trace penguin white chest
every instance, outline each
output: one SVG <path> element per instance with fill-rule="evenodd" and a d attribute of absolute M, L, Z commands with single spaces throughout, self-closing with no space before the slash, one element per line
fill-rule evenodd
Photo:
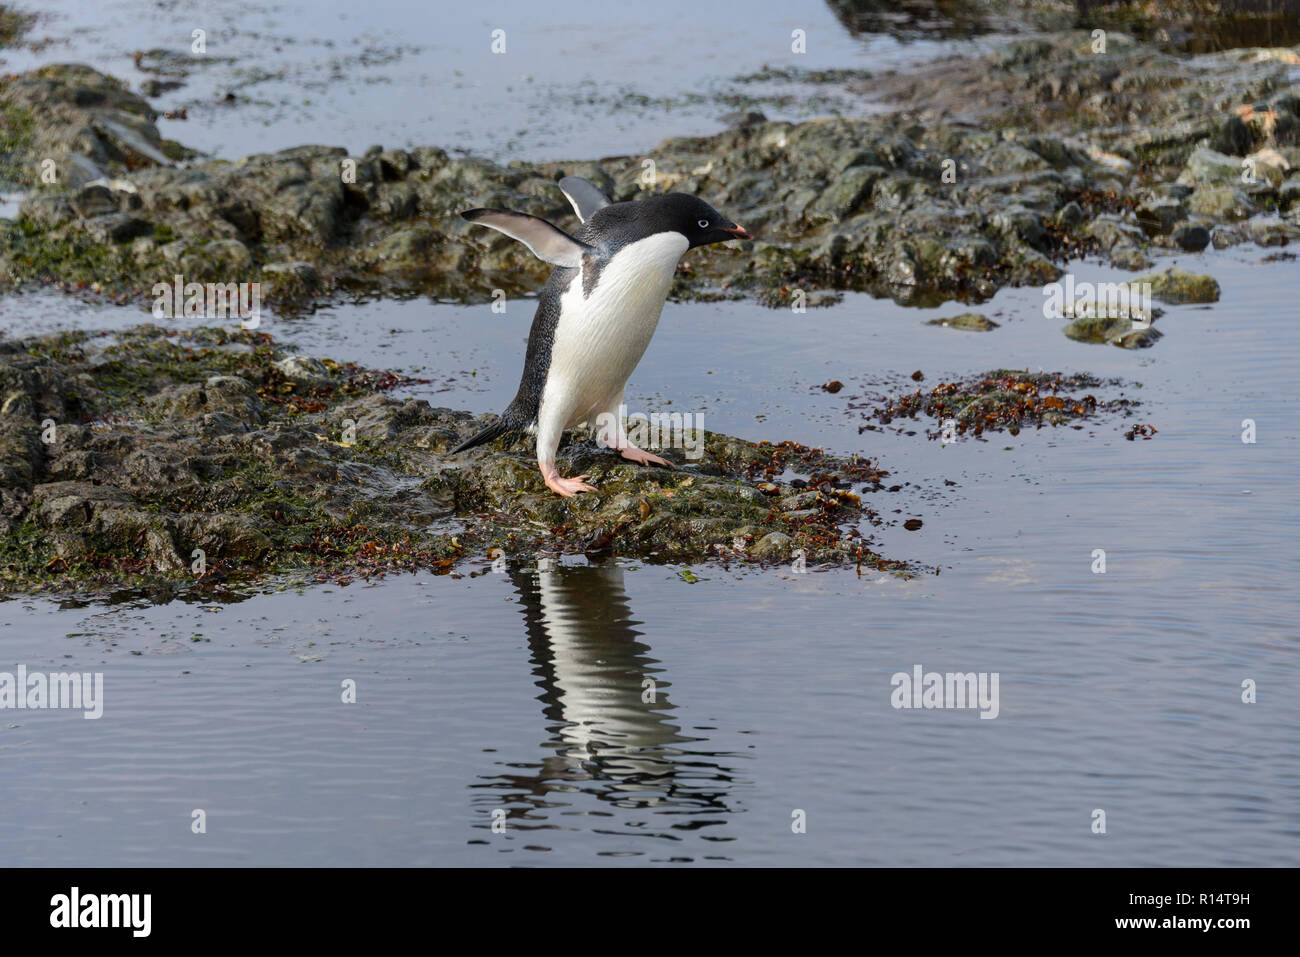
<path fill-rule="evenodd" d="M 584 291 L 585 271 L 577 275 L 563 294 L 551 352 L 551 359 L 541 402 L 541 417 L 562 417 L 564 429 L 608 409 L 620 399 L 627 381 L 651 341 L 672 283 L 676 265 L 689 246 L 687 238 L 678 232 L 663 232 L 624 246 L 605 263 L 589 296 Z"/>

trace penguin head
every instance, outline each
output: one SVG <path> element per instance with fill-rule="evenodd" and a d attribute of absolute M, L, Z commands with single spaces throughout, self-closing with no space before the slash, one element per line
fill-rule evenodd
<path fill-rule="evenodd" d="M 593 225 L 606 228 L 621 220 L 638 234 L 647 236 L 665 232 L 678 232 L 687 238 L 690 248 L 736 239 L 747 240 L 754 238 L 747 230 L 721 214 L 705 201 L 689 194 L 679 193 L 655 195 L 640 201 L 612 205 L 599 210 L 591 219 Z"/>
<path fill-rule="evenodd" d="M 747 230 L 716 211 L 710 204 L 692 195 L 681 193 L 669 193 L 661 196 L 652 197 L 642 202 L 657 205 L 656 218 L 662 217 L 668 228 L 687 236 L 691 248 L 736 239 L 748 240 L 754 238 Z"/>

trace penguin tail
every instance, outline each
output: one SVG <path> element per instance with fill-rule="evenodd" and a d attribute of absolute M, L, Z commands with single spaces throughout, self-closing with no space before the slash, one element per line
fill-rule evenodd
<path fill-rule="evenodd" d="M 455 454 L 482 445 L 495 439 L 502 435 L 516 431 L 504 418 L 477 433 L 451 450 L 449 454 Z"/>

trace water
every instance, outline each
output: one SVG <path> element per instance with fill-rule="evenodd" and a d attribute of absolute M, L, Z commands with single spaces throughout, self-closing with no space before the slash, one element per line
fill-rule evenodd
<path fill-rule="evenodd" d="M 313 143 L 344 146 L 358 152 L 376 142 L 391 148 L 434 145 L 496 159 L 561 160 L 647 151 L 666 137 L 718 132 L 738 97 L 762 95 L 777 98 L 763 105 L 773 119 L 815 116 L 803 101 L 821 91 L 796 84 L 737 84 L 733 80 L 770 68 L 897 70 L 947 53 L 990 47 L 997 37 L 896 39 L 885 33 L 849 34 L 824 4 L 765 0 L 747 4 L 742 18 L 732 5 L 673 0 L 616 10 L 598 0 L 567 0 L 562 4 L 499 0 L 469 4 L 370 0 L 362 8 L 347 0 L 284 0 L 220 5 L 172 0 L 100 0 L 92 13 L 81 0 L 41 0 L 39 23 L 29 36 L 37 48 L 0 51 L 0 64 L 15 74 L 49 62 L 83 62 L 123 79 L 136 91 L 150 76 L 135 64 L 134 53 L 162 49 L 180 58 L 185 86 L 149 98 L 158 114 L 185 109 L 187 119 L 159 119 L 161 133 L 210 154 L 230 158 Z M 835 103 L 846 114 L 869 112 L 873 107 L 848 97 Z M 805 31 L 806 53 L 792 53 L 792 31 Z M 205 54 L 192 53 L 194 29 L 204 29 Z M 504 30 L 505 53 L 492 53 L 495 30 Z"/>
<path fill-rule="evenodd" d="M 744 304 L 672 305 L 628 393 L 632 407 L 652 408 L 665 395 L 724 432 L 808 441 L 879 458 L 905 489 L 872 500 L 889 518 L 923 517 L 922 530 L 869 529 L 884 553 L 942 568 L 908 582 L 872 575 L 696 567 L 690 584 L 673 568 L 569 559 L 555 571 L 389 579 L 381 585 L 284 590 L 230 605 L 66 607 L 31 597 L 0 604 L 5 662 L 105 673 L 105 717 L 10 711 L 2 737 L 7 813 L 0 827 L 0 859 L 15 863 L 425 864 L 705 862 L 823 864 L 1290 864 L 1299 832 L 1296 692 L 1296 433 L 1290 395 L 1298 355 L 1287 263 L 1259 264 L 1260 250 L 1250 247 L 1182 259 L 1219 277 L 1224 299 L 1213 307 L 1169 307 L 1157 347 L 1137 353 L 1065 341 L 1035 290 L 1006 290 L 984 308 L 1004 325 L 988 335 L 924 327 L 920 320 L 956 310 L 911 310 L 859 296 L 809 315 L 793 335 L 789 315 Z M 859 434 L 849 398 L 900 370 L 923 369 L 928 379 L 1002 365 L 1089 370 L 1143 382 L 1136 418 L 1160 429 L 1153 441 L 1124 441 L 1122 420 L 946 445 L 892 432 Z M 383 301 L 335 307 L 309 320 L 271 320 L 270 330 L 318 350 L 448 375 L 421 389 L 431 401 L 480 410 L 498 407 L 513 389 L 528 303 L 508 310 Z M 1001 713 L 894 710 L 889 677 L 918 663 L 927 670 L 999 672 Z M 122 323 L 121 308 L 64 309 L 73 325 Z M 1242 680 L 1258 682 L 1259 704 L 1240 703 Z M 1089 832 L 1093 809 L 1107 811 L 1108 835 Z M 1079 266 L 1079 280 L 1118 278 L 1098 266 Z M 1239 441 L 1243 417 L 1257 421 L 1258 443 Z M 834 397 L 812 387 L 833 376 L 847 383 Z M 208 833 L 190 834 L 193 809 L 207 812 Z M 340 703 L 343 680 L 357 681 L 357 703 Z M 1091 573 L 1094 548 L 1106 549 L 1107 573 Z M 807 834 L 790 832 L 794 810 L 807 812 Z"/>
<path fill-rule="evenodd" d="M 799 317 L 747 303 L 671 304 L 627 395 L 631 410 L 703 412 L 707 428 L 752 438 L 791 439 L 877 459 L 901 490 L 870 496 L 887 523 L 862 529 L 881 553 L 941 571 L 905 581 L 873 574 L 699 565 L 692 569 L 568 558 L 558 568 L 467 566 L 457 576 L 392 576 L 380 584 L 276 589 L 238 603 L 77 605 L 28 596 L 0 602 L 0 669 L 103 672 L 104 717 L 49 711 L 0 714 L 0 864 L 201 864 L 226 865 L 467 864 L 1295 865 L 1300 830 L 1297 493 L 1298 436 L 1293 394 L 1300 353 L 1293 262 L 1260 263 L 1265 252 L 1252 246 L 1177 258 L 1222 284 L 1217 305 L 1166 307 L 1157 346 L 1139 353 L 1068 341 L 1043 314 L 1041 289 L 1007 289 L 979 309 L 1003 325 L 984 335 L 922 325 L 967 306 L 912 309 L 858 295 Z M 403 370 L 431 380 L 409 390 L 438 406 L 498 411 L 515 391 L 533 302 L 511 301 L 506 313 L 413 299 L 341 302 L 303 318 L 262 317 L 267 331 L 308 351 Z M 897 390 L 1002 366 L 1089 372 L 1126 381 L 1104 394 L 1141 400 L 1133 417 L 941 445 L 907 422 L 867 433 L 853 404 Z M 312 140 L 394 143 L 409 122 L 414 143 L 446 143 L 437 121 L 403 107 L 416 57 L 382 66 L 399 101 L 381 110 L 363 82 L 330 94 L 330 109 L 268 128 L 262 149 Z M 11 336 L 60 328 L 117 328 L 149 318 L 145 311 L 41 293 L 0 298 L 0 333 Z M 891 675 L 924 670 L 999 673 L 999 713 L 893 709 Z M 110 67 L 170 31 L 169 17 L 132 23 L 140 4 L 105 4 L 104 43 L 96 46 L 87 14 L 55 2 L 73 51 L 96 49 Z M 628 48 L 616 29 L 597 47 L 580 11 L 548 35 L 569 54 L 553 64 L 561 87 Z M 683 68 L 708 41 L 662 5 L 646 16 L 650 50 Z M 301 22 L 325 37 L 336 20 L 277 4 L 228 14 L 248 38 Z M 475 150 L 505 149 L 512 128 L 540 130 L 523 108 L 501 125 L 461 107 Z M 496 20 L 482 4 L 402 42 L 459 49 L 454 29 L 484 30 Z M 841 51 L 893 41 L 851 38 L 816 4 L 798 10 Z M 599 118 L 557 152 L 587 156 L 583 136 L 642 143 L 614 121 Z M 179 137 L 212 148 L 224 121 L 192 114 Z M 732 28 L 750 38 L 789 24 L 766 8 Z M 260 108 L 243 103 L 229 115 L 233 156 Z M 1076 263 L 1079 281 L 1128 278 L 1093 263 Z M 1151 441 L 1125 441 L 1122 431 L 1141 421 L 1160 430 Z M 679 74 L 687 79 L 747 69 L 749 62 Z M 1244 680 L 1258 683 L 1258 704 L 1240 702 Z M 1106 811 L 1107 834 L 1091 833 L 1093 810 Z M 372 31 L 397 22 L 376 3 Z M 1240 441 L 1245 418 L 1257 423 L 1257 443 Z M 206 834 L 191 833 L 194 811 L 206 812 Z M 1093 574 L 1095 549 L 1106 550 L 1106 574 Z M 356 682 L 356 703 L 342 703 L 345 681 Z M 846 383 L 834 396 L 817 387 L 831 378 Z"/>

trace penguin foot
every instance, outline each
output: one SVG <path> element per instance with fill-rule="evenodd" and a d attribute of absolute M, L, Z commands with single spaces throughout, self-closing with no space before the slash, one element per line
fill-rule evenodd
<path fill-rule="evenodd" d="M 579 492 L 598 491 L 595 487 L 584 482 L 590 476 L 586 474 L 570 479 L 560 477 L 556 468 L 552 466 L 542 469 L 543 478 L 547 487 L 563 497 L 575 497 Z"/>
<path fill-rule="evenodd" d="M 670 468 L 674 467 L 670 462 L 660 457 L 642 450 L 635 446 L 629 445 L 619 450 L 623 457 L 641 465 L 657 465 Z"/>

